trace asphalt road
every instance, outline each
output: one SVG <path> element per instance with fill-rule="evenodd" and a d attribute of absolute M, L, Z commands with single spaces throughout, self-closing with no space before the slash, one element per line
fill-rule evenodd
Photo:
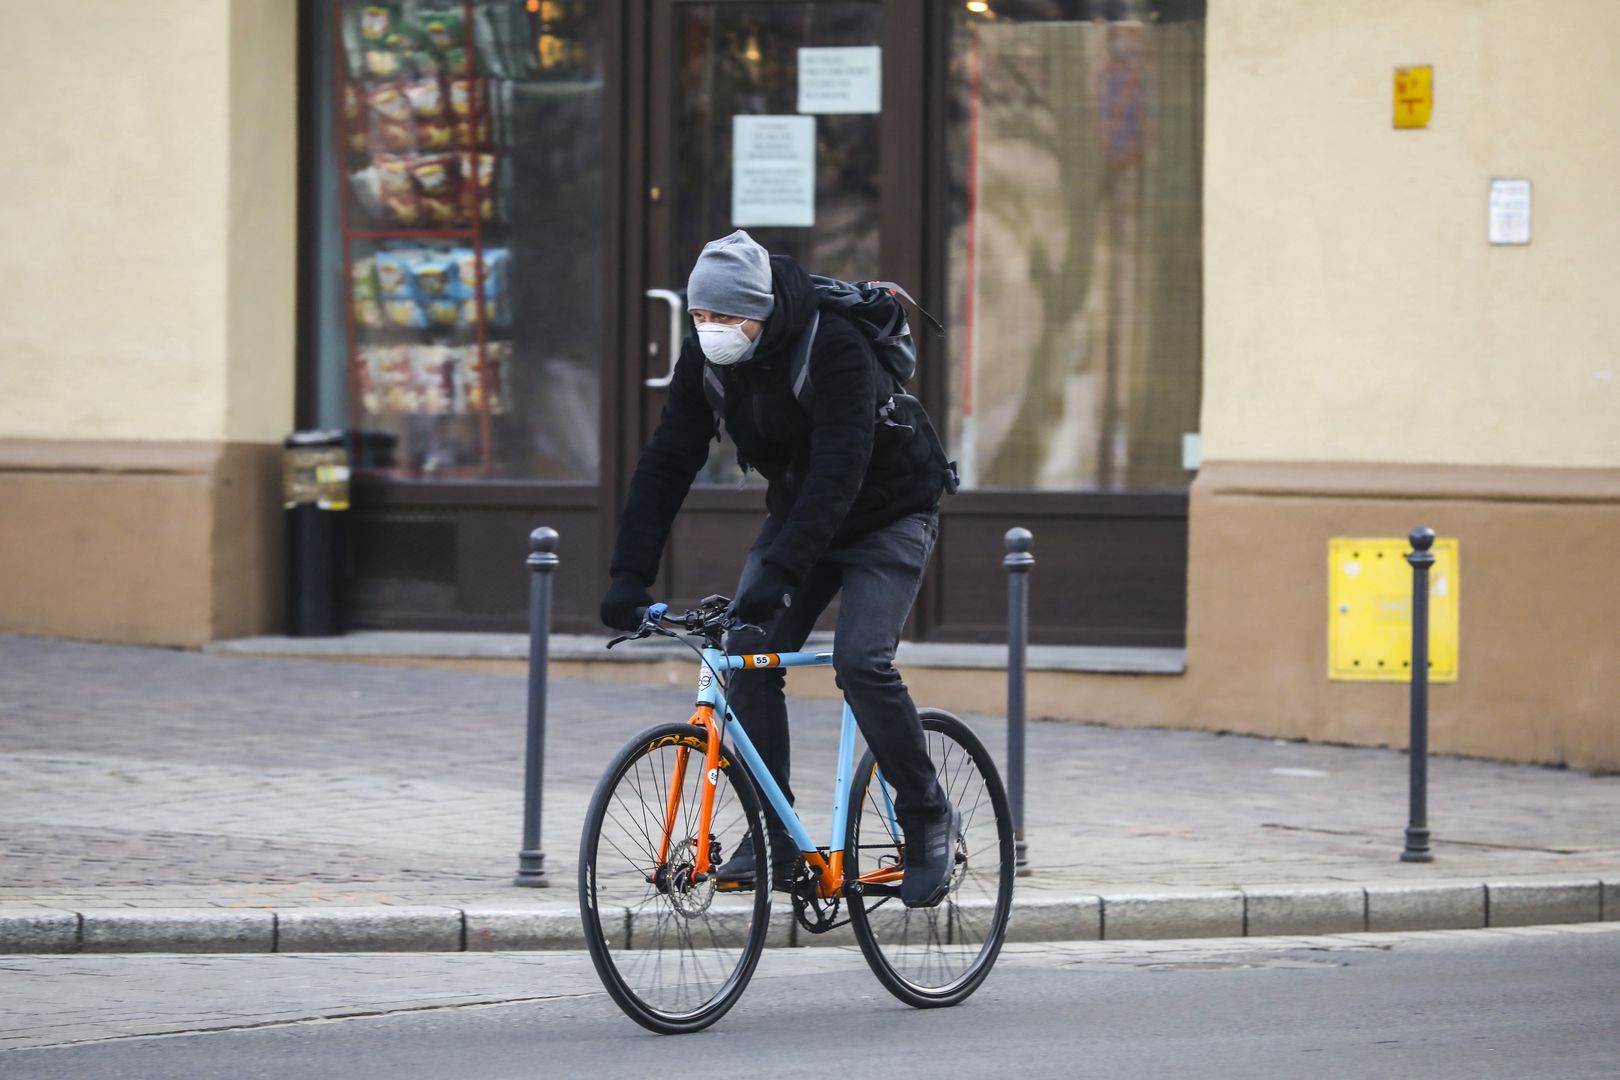
<path fill-rule="evenodd" d="M 890 1000 L 851 951 L 823 949 L 768 954 L 742 1003 L 710 1032 L 678 1038 L 653 1036 L 632 1025 L 599 990 L 580 955 L 9 957 L 0 962 L 0 1011 L 10 1015 L 3 1033 L 59 1046 L 0 1051 L 0 1075 L 9 1080 L 131 1078 L 454 1078 L 737 1076 L 821 1078 L 841 1072 L 890 1077 L 1289 1078 L 1462 1080 L 1611 1078 L 1620 1073 L 1620 923 L 1589 926 L 1323 938 L 1054 945 L 1012 947 L 980 994 L 956 1009 L 919 1013 Z M 173 1035 L 129 1035 L 161 1011 Z"/>

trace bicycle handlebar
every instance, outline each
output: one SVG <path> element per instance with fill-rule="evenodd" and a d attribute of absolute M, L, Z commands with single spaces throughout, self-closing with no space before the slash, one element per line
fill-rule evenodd
<path fill-rule="evenodd" d="M 643 639 L 655 633 L 667 636 L 677 636 L 675 632 L 665 628 L 665 624 L 678 624 L 688 633 L 712 638 L 717 641 L 719 633 L 739 629 L 759 629 L 751 624 L 739 623 L 731 612 L 731 601 L 726 596 L 714 595 L 701 600 L 697 607 L 678 614 L 672 613 L 667 603 L 659 603 L 635 609 L 640 624 L 635 631 L 616 637 L 609 642 L 607 647 L 611 648 L 624 641 Z"/>

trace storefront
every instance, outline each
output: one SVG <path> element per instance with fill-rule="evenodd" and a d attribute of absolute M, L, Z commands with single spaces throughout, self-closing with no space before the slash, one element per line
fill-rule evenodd
<path fill-rule="evenodd" d="M 1203 4 L 1163 0 L 1027 0 L 959 5 L 912 0 L 363 2 L 326 0 L 305 5 L 306 155 L 302 422 L 370 431 L 357 490 L 354 616 L 358 626 L 505 629 L 522 625 L 524 537 L 538 523 L 563 534 L 559 624 L 590 630 L 624 484 L 657 414 L 685 320 L 679 292 L 701 244 L 738 226 L 821 274 L 904 282 L 949 328 L 944 339 L 922 335 L 916 387 L 962 465 L 964 491 L 946 501 L 942 539 L 913 633 L 934 640 L 986 639 L 1002 632 L 1001 534 L 1014 523 L 1035 529 L 1044 582 L 1032 614 L 1040 641 L 1178 646 L 1184 640 L 1188 486 L 1193 474 L 1199 400 Z M 729 589 L 763 502 L 718 443 L 674 533 L 657 591 L 680 600 Z"/>

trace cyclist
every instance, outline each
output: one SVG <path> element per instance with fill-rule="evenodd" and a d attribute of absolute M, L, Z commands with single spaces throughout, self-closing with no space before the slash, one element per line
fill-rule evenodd
<path fill-rule="evenodd" d="M 744 562 L 731 612 L 738 625 L 726 640 L 730 653 L 799 651 L 826 605 L 842 590 L 834 648 L 837 681 L 895 795 L 895 810 L 906 839 L 901 900 L 914 908 L 939 904 L 951 881 L 960 816 L 944 793 L 928 754 L 915 706 L 892 659 L 938 535 L 938 507 L 950 470 L 916 399 L 905 397 L 902 414 L 880 409 L 897 389 L 859 328 L 833 310 L 821 310 L 807 366 L 815 396 L 806 409 L 788 379 L 792 353 L 819 303 L 807 273 L 790 257 L 770 254 L 741 229 L 703 247 L 688 280 L 687 302 L 694 328 L 682 347 L 657 428 L 639 459 L 619 526 L 600 618 L 612 629 L 635 630 L 675 517 L 706 457 L 718 420 L 702 385 L 706 374 L 724 380 L 723 421 L 745 470 L 753 467 L 768 481 L 765 521 Z M 782 670 L 736 671 L 729 701 L 789 801 L 789 737 Z M 748 886 L 755 880 L 756 854 L 747 842 L 717 870 L 719 881 Z M 780 880 L 797 859 L 796 846 L 773 819 L 769 835 L 773 876 Z"/>

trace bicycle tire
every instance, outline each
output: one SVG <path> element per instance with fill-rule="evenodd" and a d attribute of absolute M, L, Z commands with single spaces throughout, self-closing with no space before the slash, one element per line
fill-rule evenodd
<path fill-rule="evenodd" d="M 958 869 L 945 899 L 933 908 L 905 908 L 898 897 L 852 892 L 849 887 L 863 873 L 900 862 L 899 838 L 892 818 L 892 791 L 881 778 L 870 750 L 854 773 L 845 841 L 846 892 L 851 928 L 862 953 L 876 977 L 896 998 L 919 1009 L 952 1006 L 971 996 L 989 974 L 1004 942 L 1016 870 L 1014 838 L 1010 809 L 1003 784 L 988 751 L 965 723 L 946 711 L 919 710 L 926 742 L 946 793 L 961 812 L 963 824 L 958 840 Z"/>
<path fill-rule="evenodd" d="M 581 917 L 588 951 L 606 990 L 629 1017 L 650 1030 L 666 1035 L 701 1031 L 722 1017 L 743 993 L 764 948 L 769 925 L 770 885 L 750 892 L 716 892 L 713 880 L 683 889 L 668 886 L 693 846 L 708 731 L 692 724 L 669 723 L 648 728 L 625 745 L 610 762 L 592 796 L 581 837 L 579 883 Z M 766 850 L 765 823 L 758 798 L 743 766 L 722 754 L 711 826 L 716 865 L 733 852 L 744 835 L 752 837 L 755 852 Z M 687 761 L 677 803 L 675 836 L 659 882 L 658 851 L 676 772 L 673 761 L 684 752 Z"/>

